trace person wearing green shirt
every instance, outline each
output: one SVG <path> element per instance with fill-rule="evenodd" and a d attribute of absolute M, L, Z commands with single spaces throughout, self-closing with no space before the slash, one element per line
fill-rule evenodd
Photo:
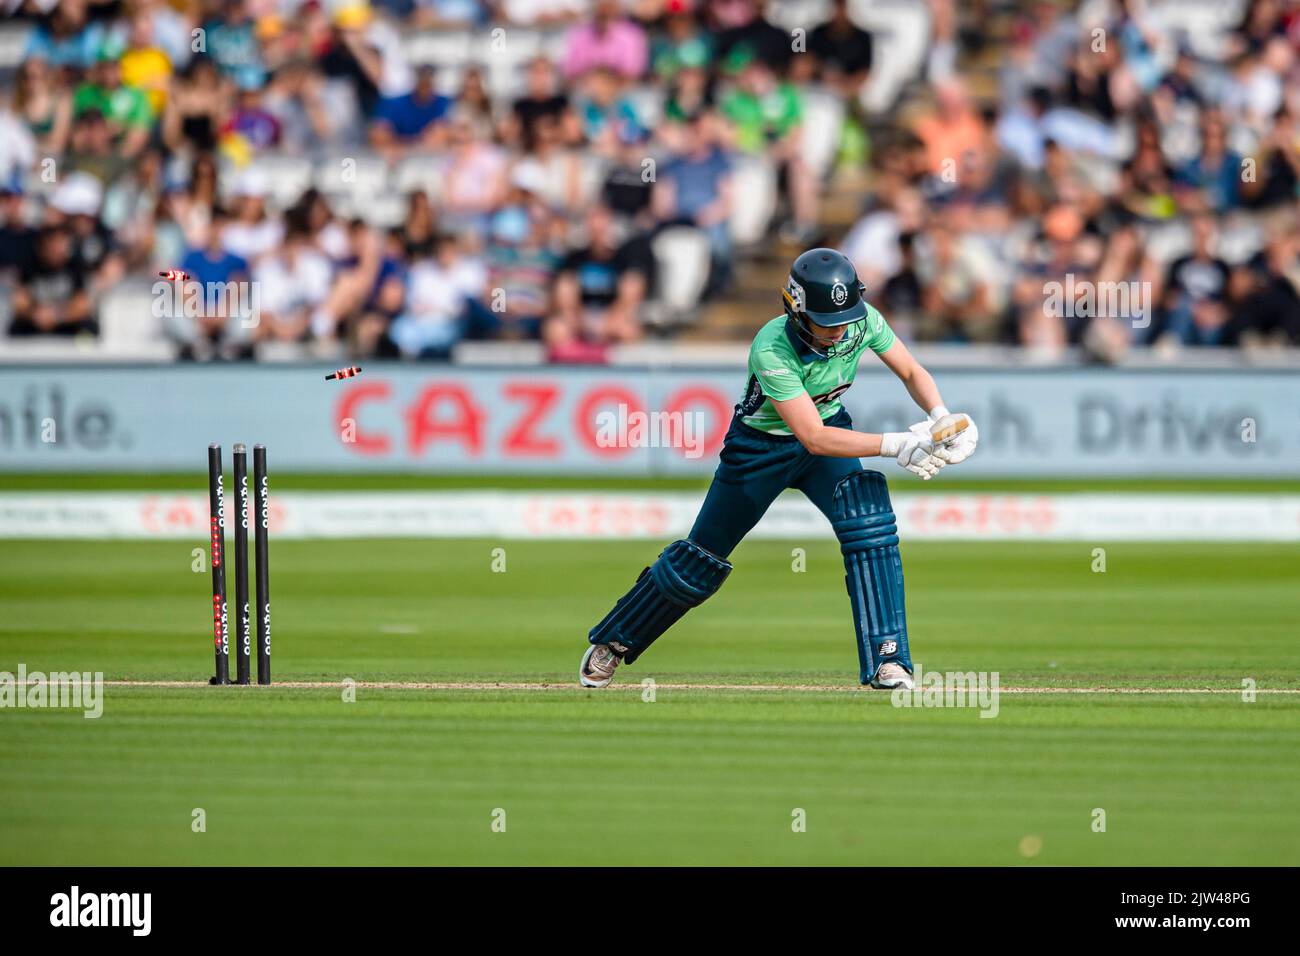
<path fill-rule="evenodd" d="M 155 118 L 146 93 L 139 89 L 121 84 L 121 65 L 111 52 L 105 50 L 91 72 L 90 80 L 80 85 L 74 92 L 72 104 L 74 118 L 94 110 L 103 116 L 113 136 L 117 152 L 127 158 L 135 156 L 147 143 Z"/>
<path fill-rule="evenodd" d="M 803 157 L 802 126 L 804 107 L 802 95 L 795 85 L 780 79 L 769 64 L 758 58 L 750 47 L 742 43 L 733 49 L 724 62 L 724 70 L 733 77 L 734 87 L 721 99 L 719 111 L 730 126 L 734 148 L 744 153 L 764 156 L 777 165 L 780 179 L 787 192 L 793 220 L 783 228 L 783 239 L 794 244 L 802 244 L 815 234 L 819 187 L 815 173 Z"/>
<path fill-rule="evenodd" d="M 913 687 L 896 521 L 883 474 L 862 468 L 861 457 L 887 457 L 926 481 L 943 467 L 962 462 L 974 452 L 979 434 L 969 415 L 948 413 L 934 380 L 863 297 L 865 290 L 851 262 L 836 250 L 820 248 L 803 253 L 794 263 L 782 295 L 785 313 L 761 326 L 750 348 L 746 386 L 723 444 L 714 478 L 689 537 L 671 543 L 589 634 L 578 677 L 584 687 L 605 687 L 620 663 L 630 664 L 687 611 L 716 592 L 733 568 L 727 557 L 786 488 L 799 489 L 829 519 L 841 545 L 857 643 L 860 682 L 878 688 Z M 872 353 L 897 376 L 927 418 L 901 433 L 856 432 L 840 398 L 853 384 L 861 358 Z"/>

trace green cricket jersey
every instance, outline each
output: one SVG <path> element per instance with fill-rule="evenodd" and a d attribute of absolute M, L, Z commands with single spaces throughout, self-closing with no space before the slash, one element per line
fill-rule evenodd
<path fill-rule="evenodd" d="M 772 404 L 772 400 L 783 401 L 808 393 L 825 421 L 842 409 L 839 398 L 852 384 L 861 357 L 868 348 L 877 354 L 885 352 L 894 344 L 895 336 L 878 310 L 868 304 L 865 319 L 866 329 L 861 344 L 850 354 L 820 359 L 805 346 L 787 326 L 789 319 L 784 315 L 772 319 L 759 330 L 751 346 L 748 365 L 749 375 L 744 397 L 737 410 L 745 424 L 770 434 L 783 435 L 791 434 Z M 850 338 L 859 331 L 854 325 L 847 330 L 845 338 Z"/>

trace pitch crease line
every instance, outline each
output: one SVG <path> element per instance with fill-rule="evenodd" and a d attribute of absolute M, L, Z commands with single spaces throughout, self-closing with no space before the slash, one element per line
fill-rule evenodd
<path fill-rule="evenodd" d="M 545 691 L 592 691 L 568 682 L 489 682 L 355 681 L 351 686 L 363 689 L 394 690 Z M 1240 695 L 1244 691 L 1240 688 L 1080 687 L 1044 687 L 1000 686 L 998 694 L 1025 694 L 1191 694 Z M 836 693 L 866 692 L 864 688 L 852 685 L 683 683 L 656 681 L 655 688 L 661 690 Z M 208 686 L 206 682 L 157 680 L 104 680 L 105 687 L 188 688 Z M 343 680 L 333 681 L 281 681 L 270 687 L 308 690 L 337 689 L 345 686 Z M 1300 688 L 1256 688 L 1253 693 L 1259 695 L 1300 695 Z M 612 685 L 604 690 L 640 691 L 645 689 L 639 681 Z M 39 682 L 29 679 L 28 686 Z"/>

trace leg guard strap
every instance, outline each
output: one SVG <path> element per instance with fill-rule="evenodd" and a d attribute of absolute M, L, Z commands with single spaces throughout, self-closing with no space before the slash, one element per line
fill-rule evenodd
<path fill-rule="evenodd" d="M 907 636 L 903 578 L 896 523 L 884 477 L 878 472 L 862 471 L 842 479 L 835 488 L 832 524 L 840 542 L 846 570 L 846 583 L 852 607 L 860 664 L 860 681 L 865 684 L 872 680 L 881 664 L 894 661 L 912 672 Z"/>
<path fill-rule="evenodd" d="M 732 565 L 686 539 L 669 544 L 652 566 L 644 569 L 631 589 L 589 633 L 590 644 L 605 643 L 623 648 L 623 661 L 630 664 L 655 640 L 690 609 L 700 604 L 718 590 L 732 569 Z"/>

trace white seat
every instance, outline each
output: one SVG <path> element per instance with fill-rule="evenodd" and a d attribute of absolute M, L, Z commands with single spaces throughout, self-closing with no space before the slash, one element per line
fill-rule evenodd
<path fill-rule="evenodd" d="M 825 89 L 817 88 L 806 91 L 804 102 L 804 113 L 802 125 L 802 154 L 814 174 L 820 177 L 825 175 L 830 168 L 838 151 L 845 110 L 841 99 Z"/>
<path fill-rule="evenodd" d="M 403 194 L 407 194 L 420 190 L 425 191 L 429 196 L 431 202 L 436 203 L 441 195 L 446 160 L 441 156 L 429 154 L 416 154 L 401 160 L 393 171 L 391 179 L 393 189 Z"/>
<path fill-rule="evenodd" d="M 1193 246 L 1190 226 L 1185 221 L 1174 221 L 1148 227 L 1143 245 L 1146 254 L 1159 263 L 1167 264 L 1178 258 L 1191 252 Z"/>
<path fill-rule="evenodd" d="M 7 73 L 12 70 L 17 70 L 22 63 L 33 27 L 26 23 L 11 23 L 0 26 L 0 70 Z"/>
<path fill-rule="evenodd" d="M 730 226 L 733 239 L 740 246 L 755 245 L 763 240 L 775 211 L 777 183 L 776 170 L 767 159 L 755 156 L 738 157 L 732 169 L 732 192 L 736 198 L 731 215 Z"/>
<path fill-rule="evenodd" d="M 163 337 L 163 319 L 154 314 L 152 288 L 151 284 L 128 281 L 105 293 L 97 304 L 101 347 L 107 352 L 130 352 L 142 346 L 152 345 Z"/>
<path fill-rule="evenodd" d="M 371 197 L 359 205 L 355 214 L 372 226 L 381 229 L 388 229 L 398 226 L 404 221 L 408 206 L 407 196 L 398 194 L 388 193 Z"/>
<path fill-rule="evenodd" d="M 314 167 L 309 159 L 302 157 L 269 154 L 258 157 L 249 165 L 270 187 L 269 201 L 276 207 L 285 208 L 293 205 L 312 184 L 314 176 Z"/>
<path fill-rule="evenodd" d="M 356 197 L 369 197 L 382 195 L 388 186 L 388 165 L 382 157 L 372 155 L 352 153 L 323 158 L 316 163 L 314 179 L 318 189 L 332 194 L 346 193 Z"/>
<path fill-rule="evenodd" d="M 1223 260 L 1231 265 L 1236 265 L 1246 262 L 1264 247 L 1265 241 L 1264 233 L 1258 222 L 1241 220 L 1224 224 L 1219 233 L 1215 251 Z"/>
<path fill-rule="evenodd" d="M 472 31 L 461 29 L 429 30 L 408 34 L 404 40 L 404 51 L 411 66 L 434 65 L 439 67 L 460 66 L 478 59 L 485 59 L 486 45 L 481 43 L 482 36 Z M 475 47 L 480 47 L 478 57 L 474 57 Z"/>
<path fill-rule="evenodd" d="M 921 75 L 929 49 L 931 22 L 928 6 L 923 0 L 849 0 L 849 16 L 861 28 L 873 34 L 873 65 L 870 78 L 861 97 L 862 105 L 873 114 L 885 113 L 896 103 L 905 85 Z"/>
<path fill-rule="evenodd" d="M 710 268 L 710 252 L 707 236 L 699 229 L 689 226 L 677 226 L 664 229 L 653 238 L 652 247 L 658 267 L 658 300 L 663 306 L 669 320 L 678 321 L 693 318 L 708 279 Z"/>

